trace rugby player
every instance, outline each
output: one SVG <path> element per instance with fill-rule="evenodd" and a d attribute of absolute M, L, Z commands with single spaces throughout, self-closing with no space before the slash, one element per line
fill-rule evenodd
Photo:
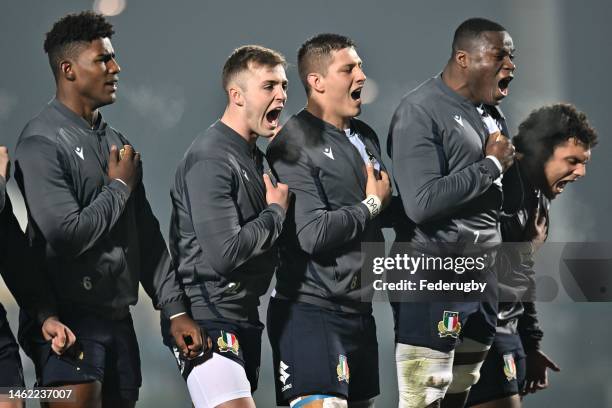
<path fill-rule="evenodd" d="M 514 44 L 506 29 L 491 20 L 473 18 L 465 21 L 456 29 L 452 45 L 452 53 L 442 73 L 422 84 L 403 98 L 393 117 L 388 138 L 388 151 L 393 163 L 394 180 L 409 220 L 403 228 L 396 229 L 396 242 L 407 242 L 426 251 L 437 243 L 481 244 L 499 243 L 500 235 L 498 227 L 499 213 L 503 200 L 501 176 L 513 163 L 514 149 L 509 139 L 504 116 L 497 106 L 506 95 L 516 67 L 513 62 Z M 392 304 L 395 322 L 396 357 L 400 407 L 438 407 L 445 396 L 444 407 L 462 407 L 472 384 L 477 381 L 479 370 L 495 334 L 496 304 L 496 289 L 488 292 L 487 302 L 401 302 Z M 485 273 L 483 279 L 494 279 L 494 273 Z"/>
<path fill-rule="evenodd" d="M 361 249 L 362 242 L 383 242 L 380 213 L 390 201 L 391 191 L 389 178 L 382 163 L 377 135 L 367 124 L 354 118 L 361 113 L 361 93 L 366 80 L 361 60 L 351 39 L 337 34 L 321 34 L 308 39 L 298 50 L 298 71 L 307 95 L 306 108 L 291 117 L 267 148 L 268 158 L 280 181 L 288 184 L 295 195 L 281 240 L 281 264 L 276 274 L 277 284 L 268 308 L 268 332 L 273 352 L 277 404 L 295 407 L 372 407 L 379 392 L 377 339 L 368 285 L 361 285 L 360 273 L 364 259 Z"/>
<path fill-rule="evenodd" d="M 522 206 L 516 214 L 502 217 L 501 228 L 503 242 L 528 242 L 527 246 L 514 246 L 507 248 L 513 252 L 502 258 L 510 267 L 497 269 L 510 271 L 509 276 L 500 275 L 500 300 L 513 298 L 526 300 L 519 302 L 499 303 L 496 338 L 480 371 L 480 381 L 472 387 L 467 406 L 482 408 L 519 408 L 521 404 L 520 394 L 532 393 L 548 387 L 547 368 L 559 372 L 559 367 L 539 349 L 543 333 L 539 325 L 533 299 L 535 288 L 535 276 L 533 254 L 544 242 L 547 236 L 550 221 L 549 208 L 550 202 L 563 192 L 567 185 L 578 180 L 586 174 L 586 165 L 591 156 L 591 150 L 597 143 L 597 132 L 589 125 L 586 115 L 570 104 L 555 104 L 534 110 L 520 126 L 518 133 L 512 140 L 521 156 L 515 163 L 522 178 Z"/>
<path fill-rule="evenodd" d="M 139 351 L 129 308 L 136 303 L 140 281 L 156 308 L 162 308 L 166 317 L 179 316 L 172 319 L 172 332 L 186 355 L 196 356 L 202 345 L 200 328 L 185 314 L 184 295 L 175 274 L 167 248 L 145 194 L 140 158 L 126 138 L 103 120 L 99 108 L 115 102 L 120 69 L 110 39 L 114 32 L 112 26 L 100 15 L 88 12 L 65 16 L 54 24 L 46 36 L 44 45 L 56 83 L 56 96 L 27 124 L 19 137 L 16 152 L 16 178 L 28 208 L 28 236 L 34 247 L 43 251 L 51 290 L 56 297 L 59 317 L 73 330 L 78 340 L 74 352 L 50 359 L 47 344 L 38 336 L 31 336 L 22 343 L 35 364 L 38 386 L 70 386 L 77 400 L 65 403 L 71 407 L 130 407 L 135 405 L 141 383 Z M 64 406 L 62 402 L 49 402 L 50 407 Z"/>
<path fill-rule="evenodd" d="M 170 231 L 171 253 L 178 263 L 178 271 L 191 305 L 191 315 L 212 339 L 213 354 L 205 353 L 192 361 L 179 356 L 178 363 L 196 408 L 220 407 L 227 408 L 255 407 L 251 393 L 257 388 L 263 327 L 258 314 L 259 297 L 265 293 L 278 263 L 277 239 L 281 232 L 288 204 L 288 187 L 273 180 L 263 154 L 255 144 L 259 136 L 269 138 L 275 134 L 279 125 L 280 115 L 287 98 L 287 82 L 284 57 L 276 51 L 256 45 L 247 45 L 234 50 L 223 66 L 222 85 L 228 99 L 223 115 L 194 141 L 179 164 L 171 194 L 173 206 Z"/>
<path fill-rule="evenodd" d="M 28 314 L 35 316 L 34 320 L 37 330 L 42 326 L 42 334 L 46 341 L 51 341 L 50 347 L 59 356 L 75 343 L 75 337 L 71 330 L 57 320 L 54 299 L 48 291 L 46 286 L 47 282 L 40 266 L 32 252 L 15 216 L 12 207 L 6 188 L 6 184 L 10 177 L 10 160 L 6 146 L 0 146 L 0 273 L 7 286 L 17 301 L 20 307 L 26 310 Z M 0 303 L 0 387 L 14 389 L 25 386 L 21 362 L 19 354 L 19 349 L 8 323 L 4 307 Z M 16 400 L 14 402 L 0 401 L 0 408 L 24 407 L 21 401 Z"/>

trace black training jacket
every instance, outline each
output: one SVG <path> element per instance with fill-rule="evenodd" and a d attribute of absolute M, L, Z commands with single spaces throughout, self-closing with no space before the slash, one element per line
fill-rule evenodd
<path fill-rule="evenodd" d="M 170 229 L 170 246 L 173 257 L 177 262 L 179 274 L 191 304 L 191 312 L 195 320 L 224 319 L 258 321 L 259 297 L 265 293 L 278 262 L 278 251 L 275 244 L 281 232 L 285 215 L 283 208 L 276 204 L 267 205 L 265 185 L 263 181 L 264 161 L 263 153 L 255 145 L 251 145 L 236 132 L 219 120 L 197 137 L 179 164 L 176 173 L 171 195 L 173 207 Z"/>
<path fill-rule="evenodd" d="M 103 121 L 100 114 L 97 125 L 92 129 L 87 122 L 54 98 L 39 114 L 26 125 L 19 138 L 16 150 L 16 178 L 27 205 L 29 221 L 28 232 L 30 241 L 45 254 L 46 268 L 61 310 L 80 310 L 111 319 L 123 319 L 129 311 L 129 306 L 136 303 L 140 281 L 156 307 L 169 316 L 185 310 L 182 292 L 157 220 L 151 211 L 142 182 L 131 194 L 124 184 L 107 176 L 109 154 L 111 145 L 121 146 L 129 143 L 122 135 Z"/>
<path fill-rule="evenodd" d="M 425 245 L 430 242 L 449 243 L 500 243 L 499 216 L 504 199 L 502 189 L 493 183 L 501 174 L 494 161 L 485 157 L 484 148 L 489 133 L 474 105 L 448 87 L 439 76 L 427 81 L 404 97 L 393 115 L 388 138 L 388 154 L 392 158 L 394 180 L 409 221 L 400 228 L 396 228 L 397 241 Z M 502 124 L 502 134 L 508 135 L 505 119 L 497 107 L 484 106 L 488 113 Z M 504 184 L 510 180 L 505 175 Z"/>
<path fill-rule="evenodd" d="M 276 297 L 313 304 L 332 309 L 355 313 L 370 313 L 371 286 L 361 283 L 361 269 L 366 255 L 362 252 L 362 242 L 383 242 L 380 216 L 371 219 L 367 207 L 363 203 L 367 176 L 363 159 L 343 131 L 316 117 L 305 109 L 290 118 L 267 148 L 267 157 L 280 181 L 287 184 L 296 198 L 289 210 L 283 234 L 280 240 L 281 252 L 281 265 L 277 273 Z M 359 134 L 369 154 L 374 156 L 384 171 L 377 135 L 369 126 L 359 120 L 353 119 L 350 127 Z"/>
<path fill-rule="evenodd" d="M 499 304 L 497 326 L 497 332 L 512 334 L 519 334 L 524 347 L 527 351 L 539 348 L 543 333 L 540 328 L 534 303 L 535 283 L 534 261 L 530 250 L 526 247 L 514 245 L 503 248 L 499 258 L 499 290 L 501 299 L 518 299 L 514 302 L 503 302 Z M 519 243 L 525 241 L 525 232 L 529 222 L 535 222 L 532 218 L 536 208 L 539 208 L 539 214 L 546 217 L 548 224 L 550 200 L 546 198 L 544 194 L 533 187 L 531 181 L 521 172 L 523 187 L 523 206 L 514 214 L 501 216 L 501 229 L 503 242 Z M 520 162 L 513 166 L 514 171 L 520 169 Z"/>

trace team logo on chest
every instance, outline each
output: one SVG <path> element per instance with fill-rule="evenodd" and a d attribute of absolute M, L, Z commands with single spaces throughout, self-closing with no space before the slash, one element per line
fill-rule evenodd
<path fill-rule="evenodd" d="M 74 152 L 75 150 L 76 155 L 82 160 L 84 160 L 84 158 L 83 147 L 75 147 Z"/>
<path fill-rule="evenodd" d="M 333 154 L 331 147 L 327 147 L 323 149 L 323 154 L 329 158 L 333 160 L 335 160 Z"/>
<path fill-rule="evenodd" d="M 464 127 L 463 120 L 462 122 L 462 117 L 460 115 L 456 114 L 453 117 L 453 118 L 457 123 L 463 127 Z"/>
<path fill-rule="evenodd" d="M 457 338 L 461 330 L 461 324 L 459 321 L 459 313 L 451 311 L 444 311 L 443 316 L 443 320 L 438 323 L 438 329 L 440 337 L 449 337 Z"/>
<path fill-rule="evenodd" d="M 246 171 L 246 170 L 241 168 L 242 172 L 242 173 L 244 177 L 247 181 L 251 181 L 250 180 Z"/>
<path fill-rule="evenodd" d="M 337 366 L 337 370 L 338 380 L 340 382 L 344 381 L 348 384 L 350 379 L 350 374 L 348 362 L 347 357 L 343 355 L 339 355 L 339 362 Z"/>
<path fill-rule="evenodd" d="M 514 357 L 512 353 L 508 353 L 510 354 L 505 354 L 503 355 L 504 365 L 503 371 L 508 381 L 511 381 L 517 379 L 516 366 L 514 358 Z"/>
<path fill-rule="evenodd" d="M 231 352 L 238 356 L 239 352 L 239 343 L 237 338 L 234 334 L 229 332 L 221 331 L 220 336 L 217 341 L 217 344 L 219 348 L 219 352 Z"/>

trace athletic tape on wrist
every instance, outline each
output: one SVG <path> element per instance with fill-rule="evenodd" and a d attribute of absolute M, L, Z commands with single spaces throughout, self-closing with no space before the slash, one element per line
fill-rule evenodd
<path fill-rule="evenodd" d="M 381 200 L 375 195 L 371 194 L 366 197 L 366 199 L 362 201 L 366 206 L 369 211 L 371 219 L 372 218 L 376 217 L 380 212 L 380 211 L 382 204 Z"/>

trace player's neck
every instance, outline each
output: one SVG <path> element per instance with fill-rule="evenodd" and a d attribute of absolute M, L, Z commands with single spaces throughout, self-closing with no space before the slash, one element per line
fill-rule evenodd
<path fill-rule="evenodd" d="M 462 76 L 457 70 L 455 66 L 450 63 L 446 65 L 446 66 L 442 73 L 442 81 L 452 90 L 463 97 L 475 104 L 480 104 L 472 94 L 469 88 L 467 79 Z"/>
<path fill-rule="evenodd" d="M 224 124 L 229 127 L 237 133 L 246 141 L 251 145 L 255 144 L 258 136 L 257 134 L 253 133 L 248 125 L 247 121 L 242 118 L 238 113 L 231 109 L 232 108 L 227 107 L 223 115 L 220 120 Z"/>
<path fill-rule="evenodd" d="M 345 118 L 338 115 L 329 109 L 325 109 L 322 105 L 311 99 L 309 99 L 305 109 L 314 116 L 334 126 L 339 129 L 343 130 L 350 127 L 350 118 Z"/>
<path fill-rule="evenodd" d="M 71 93 L 58 89 L 56 93 L 56 99 L 77 115 L 84 119 L 92 128 L 95 124 L 98 118 L 98 108 L 90 105 L 77 96 L 71 94 Z"/>

